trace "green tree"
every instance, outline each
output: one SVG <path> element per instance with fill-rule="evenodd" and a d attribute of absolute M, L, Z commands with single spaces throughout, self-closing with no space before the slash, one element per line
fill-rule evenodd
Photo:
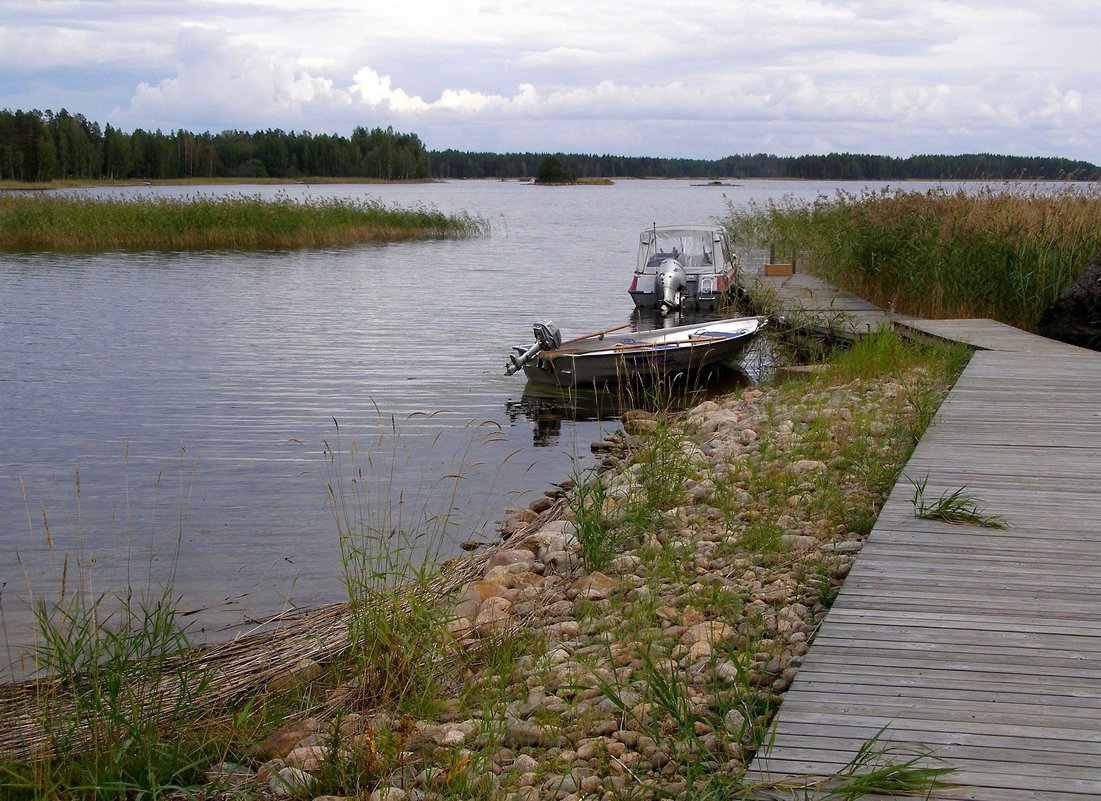
<path fill-rule="evenodd" d="M 536 173 L 535 182 L 539 184 L 565 184 L 576 183 L 576 176 L 564 166 L 559 158 L 555 156 L 544 156 L 540 161 Z"/>

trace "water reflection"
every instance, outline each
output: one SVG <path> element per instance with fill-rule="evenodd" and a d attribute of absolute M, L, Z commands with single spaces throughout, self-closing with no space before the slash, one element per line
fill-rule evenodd
<path fill-rule="evenodd" d="M 676 376 L 671 381 L 654 384 L 621 385 L 604 388 L 562 388 L 536 382 L 528 382 L 520 399 L 506 401 L 506 411 L 513 422 L 525 417 L 532 425 L 534 447 L 547 447 L 557 444 L 564 422 L 615 420 L 629 409 L 664 410 L 684 410 L 709 398 L 729 393 L 754 383 L 749 373 L 740 363 L 713 367 L 703 374 L 690 378 Z"/>

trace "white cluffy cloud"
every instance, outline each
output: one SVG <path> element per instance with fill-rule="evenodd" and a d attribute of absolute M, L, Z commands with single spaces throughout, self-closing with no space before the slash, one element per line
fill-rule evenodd
<path fill-rule="evenodd" d="M 325 8 L 287 0 L 250 5 L 236 0 L 121 0 L 108 6 L 89 0 L 69 0 L 62 14 L 56 4 L 38 0 L 11 10 L 0 26 L 0 69 L 12 79 L 0 83 L 0 107 L 69 109 L 126 128 L 210 130 L 276 128 L 344 133 L 359 125 L 416 131 L 430 147 L 487 150 L 558 150 L 714 158 L 741 152 L 797 153 L 842 150 L 894 154 L 987 151 L 1101 160 L 1101 149 L 1092 133 L 1101 121 L 1101 101 L 1095 87 L 1101 59 L 1094 44 L 1101 35 L 1101 10 L 1085 0 L 1053 0 L 1041 8 L 1021 0 L 933 0 L 919 8 L 874 0 L 781 0 L 767 5 L 741 0 L 720 3 L 688 0 L 675 10 L 655 0 L 593 2 L 561 0 L 552 7 L 526 0 L 412 0 L 369 11 L 350 0 L 330 0 Z"/>

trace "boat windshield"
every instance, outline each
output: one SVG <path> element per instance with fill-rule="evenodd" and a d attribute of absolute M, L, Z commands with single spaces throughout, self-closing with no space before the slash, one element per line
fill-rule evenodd
<path fill-rule="evenodd" d="M 636 269 L 637 273 L 655 273 L 662 262 L 668 259 L 676 259 L 689 272 L 713 272 L 715 263 L 715 233 L 709 229 L 650 228 L 644 231 L 641 236 Z"/>

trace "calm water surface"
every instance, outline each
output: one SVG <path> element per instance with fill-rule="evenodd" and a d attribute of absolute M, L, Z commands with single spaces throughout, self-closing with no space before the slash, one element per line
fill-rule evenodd
<path fill-rule="evenodd" d="M 652 223 L 707 222 L 723 216 L 728 204 L 795 193 L 804 198 L 834 192 L 833 184 L 754 182 L 720 188 L 665 181 L 625 181 L 610 187 L 534 187 L 513 182 L 480 181 L 403 186 L 322 186 L 142 189 L 139 194 L 222 194 L 362 197 L 471 213 L 490 222 L 492 235 L 475 239 L 287 252 L 0 256 L 0 606 L 9 661 L 33 638 L 26 606 L 27 591 L 55 595 L 66 558 L 71 582 L 78 562 L 94 593 L 172 580 L 200 638 L 222 636 L 236 625 L 290 607 L 342 599 L 337 524 L 327 501 L 328 488 L 354 501 L 348 482 L 363 470 L 374 510 L 401 496 L 400 512 L 369 513 L 406 526 L 420 515 L 453 509 L 455 541 L 491 537 L 507 506 L 525 503 L 591 460 L 588 445 L 616 423 L 549 419 L 530 410 L 523 377 L 502 374 L 511 345 L 529 343 L 533 321 L 554 320 L 567 337 L 627 322 L 632 308 L 627 291 L 639 230 Z M 337 465 L 325 457 L 326 446 L 344 455 Z"/>

